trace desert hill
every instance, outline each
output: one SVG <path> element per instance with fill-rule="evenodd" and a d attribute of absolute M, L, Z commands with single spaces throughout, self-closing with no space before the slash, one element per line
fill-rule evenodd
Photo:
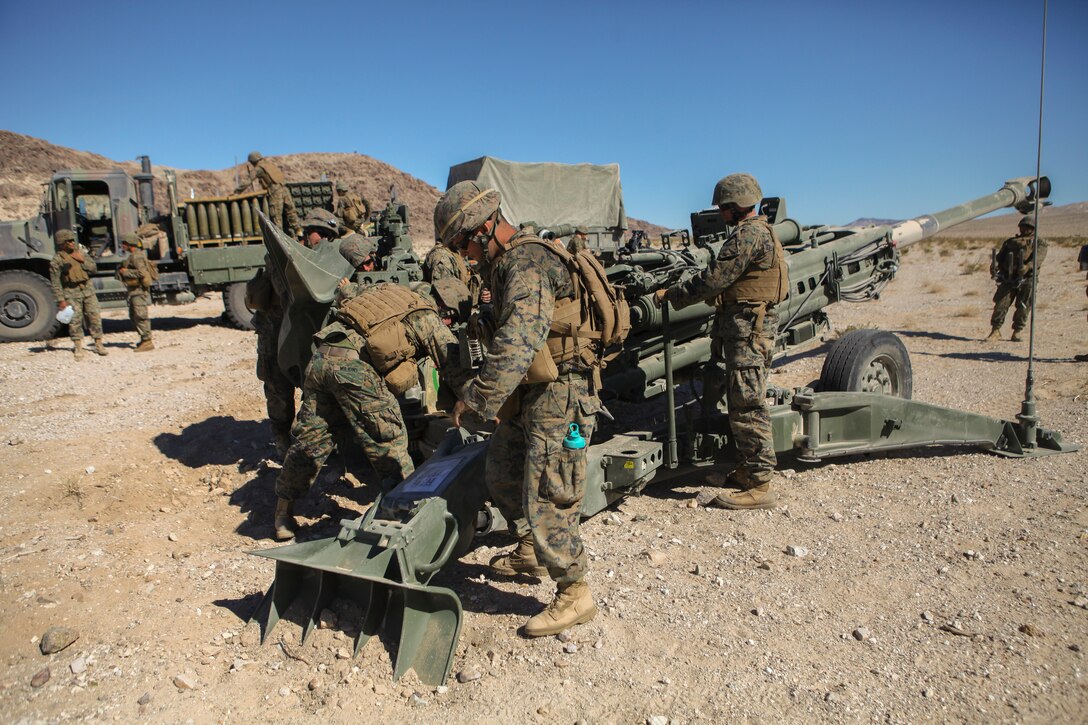
<path fill-rule="evenodd" d="M 273 157 L 280 165 L 289 181 L 313 180 L 324 176 L 333 182 L 344 181 L 368 200 L 373 208 L 380 209 L 389 201 L 391 187 L 395 186 L 398 200 L 409 205 L 412 234 L 417 243 L 426 246 L 433 237 L 433 207 L 442 193 L 439 189 L 384 162 L 358 153 L 299 153 Z M 0 129 L 0 219 L 17 219 L 30 217 L 38 211 L 42 186 L 56 170 L 79 168 L 121 168 L 132 174 L 140 169 L 137 161 L 118 162 L 97 154 L 56 145 L 44 140 Z M 238 178 L 247 179 L 247 163 L 220 170 L 196 170 L 176 169 L 179 195 L 199 197 L 225 195 L 234 189 Z M 153 170 L 156 178 L 156 202 L 160 209 L 165 206 L 165 166 L 158 166 L 152 157 Z M 656 238 L 667 228 L 634 218 L 629 218 L 629 229 L 641 229 Z"/>

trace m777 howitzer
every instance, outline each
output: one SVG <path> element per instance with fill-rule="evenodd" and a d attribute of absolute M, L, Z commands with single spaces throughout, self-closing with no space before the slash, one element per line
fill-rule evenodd
<path fill-rule="evenodd" d="M 462 621 L 461 603 L 454 589 L 430 584 L 435 575 L 472 546 L 475 535 L 502 528 L 501 515 L 487 504 L 483 473 L 488 443 L 485 436 L 450 428 L 436 453 L 403 482 L 377 500 L 360 519 L 342 521 L 338 536 L 253 553 L 276 560 L 275 580 L 253 618 L 263 623 L 262 641 L 284 616 L 302 624 L 304 640 L 315 628 L 323 608 L 357 610 L 358 622 L 339 620 L 357 635 L 355 652 L 383 629 L 399 639 L 394 662 L 395 679 L 414 668 L 423 683 L 441 685 L 450 672 Z M 932 445 L 968 445 L 1011 457 L 1076 451 L 1058 433 L 1041 428 L 1033 414 L 1002 420 L 909 400 L 909 388 L 884 385 L 880 374 L 871 373 L 870 390 L 775 390 L 771 418 L 776 453 L 792 452 L 808 460 Z M 911 244 L 947 225 L 1004 206 L 1037 203 L 1029 180 L 1016 180 L 984 200 L 898 225 L 864 230 L 808 229 L 777 221 L 791 253 L 791 299 L 783 303 L 784 338 L 794 329 L 816 333 L 818 312 L 835 300 L 870 297 L 895 273 L 898 244 Z M 726 459 L 729 442 L 727 433 L 707 434 L 698 420 L 677 431 L 675 405 L 669 405 L 669 424 L 661 429 L 628 431 L 602 436 L 587 451 L 587 479 L 581 514 L 590 517 L 624 496 L 638 493 L 650 483 Z M 641 326 L 626 345 L 636 362 L 642 392 L 658 377 L 670 381 L 675 368 L 695 366 L 703 358 L 699 346 L 707 321 L 643 307 Z M 672 277 L 698 268 L 716 254 L 721 239 L 688 248 L 620 255 L 614 273 L 628 283 L 629 298 L 637 302 Z M 289 261 L 292 293 L 320 283 L 320 273 Z M 873 359 L 886 366 L 887 345 L 903 347 L 889 332 L 864 338 L 885 352 Z M 846 346 L 839 362 L 870 358 L 854 344 Z M 676 356 L 673 341 L 682 339 L 688 347 Z M 606 383 L 632 371 L 622 369 L 605 378 Z M 271 248 L 277 241 L 266 227 L 266 242 Z M 285 243 L 283 255 L 290 258 L 295 248 Z M 671 396 L 672 384 L 660 386 Z M 713 430 L 729 430 L 720 423 Z"/>

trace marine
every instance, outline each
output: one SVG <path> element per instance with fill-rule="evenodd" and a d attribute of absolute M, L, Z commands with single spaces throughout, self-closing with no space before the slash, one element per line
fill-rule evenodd
<path fill-rule="evenodd" d="M 291 444 L 291 431 L 296 411 L 295 384 L 281 369 L 278 362 L 278 342 L 288 300 L 286 287 L 282 278 L 275 270 L 270 258 L 266 254 L 265 265 L 246 285 L 246 303 L 254 312 L 253 321 L 257 336 L 257 358 L 256 371 L 258 379 L 262 381 L 268 416 L 273 434 L 273 441 L 278 455 L 285 456 Z M 302 223 L 303 244 L 311 248 L 327 240 L 335 239 L 339 233 L 338 221 L 327 210 L 314 209 Z"/>
<path fill-rule="evenodd" d="M 343 180 L 336 183 L 337 200 L 335 211 L 336 216 L 340 219 L 346 229 L 361 233 L 369 221 L 371 212 L 369 202 L 362 196 L 349 191 L 347 184 Z"/>
<path fill-rule="evenodd" d="M 657 304 L 670 303 L 676 310 L 704 300 L 717 308 L 711 334 L 712 357 L 705 370 L 704 398 L 726 410 L 736 449 L 736 467 L 727 478 L 727 485 L 741 489 L 737 494 L 716 496 L 711 503 L 727 509 L 773 509 L 777 500 L 770 483 L 776 460 L 766 389 L 778 324 L 774 305 L 786 298 L 789 283 L 784 250 L 766 218 L 755 213 L 763 194 L 755 178 L 747 174 L 731 174 L 718 181 L 711 200 L 725 222 L 734 228 L 713 262 L 698 275 L 681 280 L 655 293 Z"/>
<path fill-rule="evenodd" d="M 72 306 L 73 315 L 69 324 L 69 334 L 73 344 L 74 355 L 77 360 L 83 356 L 83 328 L 85 323 L 94 341 L 94 353 L 105 357 L 108 353 L 103 344 L 103 331 L 100 310 L 91 277 L 97 270 L 97 264 L 86 249 L 76 243 L 75 233 L 70 230 L 59 230 L 54 237 L 58 248 L 49 265 L 51 287 L 60 311 Z"/>
<path fill-rule="evenodd" d="M 1010 306 L 1015 305 L 1010 341 L 1018 342 L 1023 339 L 1021 333 L 1026 328 L 1030 315 L 1033 276 L 1044 260 L 1047 252 L 1047 242 L 1040 238 L 1037 247 L 1037 257 L 1033 254 L 1032 239 L 1035 234 L 1035 223 L 1031 216 L 1023 216 L 1018 223 L 1018 235 L 1004 241 L 991 261 L 991 276 L 998 285 L 993 298 L 994 306 L 991 318 L 991 331 L 985 341 L 1000 341 L 1001 330 Z"/>
<path fill-rule="evenodd" d="M 285 185 L 286 177 L 280 167 L 257 151 L 251 151 L 247 158 L 249 163 L 255 170 L 255 177 L 251 177 L 248 182 L 239 185 L 236 189 L 236 193 L 243 191 L 251 186 L 255 178 L 268 193 L 269 216 L 277 225 L 281 225 L 290 235 L 295 236 L 301 228 L 297 211 L 292 196 Z"/>
<path fill-rule="evenodd" d="M 154 350 L 148 308 L 150 301 L 150 288 L 156 276 L 152 265 L 149 261 L 144 250 L 144 239 L 136 233 L 127 233 L 122 240 L 122 249 L 126 256 L 117 270 L 117 276 L 126 287 L 126 297 L 130 318 L 140 338 L 134 352 L 146 352 Z"/>
<path fill-rule="evenodd" d="M 556 582 L 556 595 L 543 611 L 527 620 L 522 631 L 529 636 L 545 636 L 591 620 L 598 611 L 585 580 L 589 565 L 580 533 L 580 508 L 585 489 L 586 449 L 563 446 L 572 423 L 587 442 L 591 437 L 600 403 L 591 385 L 591 371 L 575 362 L 556 362 L 547 343 L 571 339 L 552 335 L 552 324 L 560 316 L 579 315 L 574 283 L 554 244 L 540 239 L 532 230 L 516 230 L 500 213 L 501 193 L 466 180 L 451 187 L 440 200 L 434 217 L 440 242 L 476 261 L 492 291 L 496 325 L 483 365 L 465 387 L 451 417 L 456 425 L 471 411 L 486 420 L 499 419 L 490 441 L 484 475 L 491 499 L 506 519 L 517 543 L 513 551 L 492 560 L 492 570 L 501 575 L 547 575 Z"/>
<path fill-rule="evenodd" d="M 432 302 L 407 288 L 390 282 L 363 287 L 343 282 L 340 289 L 331 322 L 314 335 L 314 352 L 305 374 L 301 409 L 292 431 L 293 440 L 276 483 L 277 504 L 274 521 L 274 535 L 277 540 L 291 539 L 296 531 L 292 504 L 307 493 L 333 449 L 337 429 L 347 428 L 380 478 L 382 491 L 388 491 L 415 470 L 409 454 L 407 431 L 396 397 L 418 381 L 418 360 L 429 359 L 442 372 L 444 380 L 457 381 L 459 358 L 456 338 L 439 318 Z"/>

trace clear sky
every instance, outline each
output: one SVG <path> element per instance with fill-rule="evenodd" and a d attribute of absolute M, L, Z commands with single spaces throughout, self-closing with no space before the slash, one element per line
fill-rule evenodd
<path fill-rule="evenodd" d="M 1006 178 L 1035 174 L 1042 16 L 1042 0 L 710 1 L 412 2 L 113 2 L 0 0 L 0 127 L 121 160 L 148 153 L 154 162 L 185 168 L 223 169 L 255 148 L 267 155 L 306 151 L 361 152 L 444 188 L 448 166 L 486 154 L 517 161 L 619 163 L 629 214 L 668 226 L 687 226 L 688 212 L 708 206 L 714 181 L 737 170 L 756 174 L 766 194 L 783 196 L 800 223 L 845 223 L 857 217 L 903 218 L 938 210 L 996 190 Z M 1050 0 L 1042 172 L 1052 177 L 1057 205 L 1088 200 L 1088 1 Z"/>

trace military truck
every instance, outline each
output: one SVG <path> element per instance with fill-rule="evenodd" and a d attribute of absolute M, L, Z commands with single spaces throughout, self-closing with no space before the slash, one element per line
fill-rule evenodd
<path fill-rule="evenodd" d="M 222 292 L 225 317 L 238 328 L 252 329 L 252 312 L 244 303 L 244 285 L 262 265 L 265 253 L 257 212 L 269 213 L 266 191 L 218 197 L 179 199 L 174 171 L 166 171 L 167 212 L 156 209 L 151 161 L 147 156 L 140 156 L 141 171 L 133 176 L 123 170 L 59 170 L 45 186 L 39 211 L 32 219 L 0 222 L 0 341 L 47 340 L 57 332 L 56 303 L 50 290 L 48 264 L 55 251 L 55 232 L 69 228 L 94 257 L 99 270 L 92 280 L 102 308 L 125 308 L 127 290 L 114 275 L 123 258 L 120 246 L 121 237 L 148 222 L 158 225 L 162 233 L 147 251 L 149 259 L 158 266 L 159 278 L 150 290 L 154 304 L 184 304 L 209 291 Z M 333 209 L 332 185 L 328 181 L 287 183 L 301 217 L 315 207 Z"/>

